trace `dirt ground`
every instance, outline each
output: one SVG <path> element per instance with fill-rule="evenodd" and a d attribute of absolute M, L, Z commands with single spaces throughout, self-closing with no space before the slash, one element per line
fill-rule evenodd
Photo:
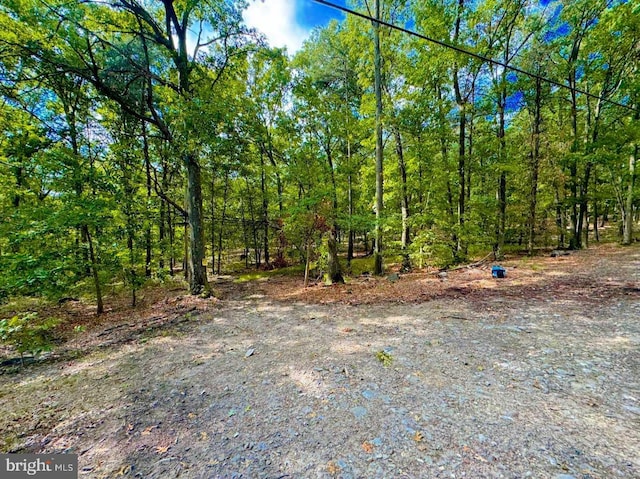
<path fill-rule="evenodd" d="M 507 260 L 507 279 L 491 279 L 491 265 L 454 271 L 442 278 L 430 272 L 403 275 L 396 281 L 362 276 L 343 286 L 300 288 L 300 278 L 280 277 L 240 284 L 221 277 L 217 285 L 223 300 L 195 300 L 176 291 L 145 298 L 146 304 L 135 310 L 117 309 L 88 325 L 83 336 L 62 346 L 48 359 L 21 368 L 5 367 L 0 377 L 0 451 L 5 452 L 66 452 L 79 454 L 80 477 L 201 478 L 613 478 L 640 478 L 640 248 L 604 246 L 566 256 Z M 65 303 L 59 309 L 86 322 L 81 304 Z"/>

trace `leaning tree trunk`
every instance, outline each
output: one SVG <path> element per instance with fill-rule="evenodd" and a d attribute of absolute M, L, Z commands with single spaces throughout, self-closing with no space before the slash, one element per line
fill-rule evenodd
<path fill-rule="evenodd" d="M 97 264 L 97 259 L 92 238 L 90 234 L 89 229 L 87 225 L 83 224 L 82 226 L 83 234 L 87 241 L 89 252 L 89 258 L 91 263 L 91 267 L 95 290 L 96 291 L 97 309 L 96 314 L 99 315 L 103 313 L 104 311 L 103 299 Z"/>

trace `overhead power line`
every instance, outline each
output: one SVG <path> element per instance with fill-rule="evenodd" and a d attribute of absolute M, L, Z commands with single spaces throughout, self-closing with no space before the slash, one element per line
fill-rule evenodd
<path fill-rule="evenodd" d="M 350 8 L 339 5 L 326 0 L 313 0 L 315 2 L 340 11 L 378 24 L 403 33 L 458 52 L 504 68 L 550 84 L 577 93 L 635 112 L 639 111 L 636 108 L 619 102 L 601 97 L 584 90 L 572 87 L 568 85 L 546 77 L 528 71 L 478 53 L 473 52 L 462 47 L 440 40 L 416 32 L 354 10 Z"/>

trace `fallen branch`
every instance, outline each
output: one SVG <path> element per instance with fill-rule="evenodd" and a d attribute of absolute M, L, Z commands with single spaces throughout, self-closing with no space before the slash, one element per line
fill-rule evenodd
<path fill-rule="evenodd" d="M 448 315 L 446 316 L 442 316 L 439 318 L 440 320 L 447 319 L 454 319 L 465 320 L 469 320 L 471 319 L 466 317 L 455 315 Z"/>
<path fill-rule="evenodd" d="M 457 266 L 453 268 L 443 268 L 439 270 L 436 274 L 442 273 L 443 272 L 456 271 L 462 269 L 469 269 L 478 267 L 483 265 L 486 261 L 493 253 L 490 253 L 480 260 L 473 263 L 462 265 Z"/>

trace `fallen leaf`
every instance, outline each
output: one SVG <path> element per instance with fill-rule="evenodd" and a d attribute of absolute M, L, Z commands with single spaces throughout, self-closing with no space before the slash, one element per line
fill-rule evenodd
<path fill-rule="evenodd" d="M 203 431 L 203 432 L 200 433 L 200 439 L 201 441 L 205 441 L 209 439 L 208 433 Z"/>
<path fill-rule="evenodd" d="M 141 432 L 142 437 L 143 436 L 147 436 L 151 434 L 152 430 L 156 428 L 158 426 L 150 426 L 146 428 Z"/>
<path fill-rule="evenodd" d="M 343 328 L 341 331 L 345 333 L 350 333 L 356 331 L 352 328 L 346 327 L 347 328 Z"/>
<path fill-rule="evenodd" d="M 122 466 L 120 470 L 116 473 L 116 477 L 123 476 L 131 471 L 131 465 L 124 465 L 126 466 Z"/>
<path fill-rule="evenodd" d="M 421 442 L 424 438 L 423 434 L 419 431 L 416 431 L 413 436 L 413 440 L 416 442 Z"/>
<path fill-rule="evenodd" d="M 362 443 L 362 449 L 367 453 L 372 453 L 374 449 L 374 448 L 373 444 L 367 441 L 366 441 Z"/>
<path fill-rule="evenodd" d="M 157 446 L 156 449 L 156 453 L 161 454 L 163 454 L 167 452 L 170 447 L 170 446 L 166 445 L 168 446 Z"/>
<path fill-rule="evenodd" d="M 205 360 L 203 356 L 194 356 L 194 358 L 192 360 L 193 364 L 197 365 L 201 365 L 205 363 Z"/>
<path fill-rule="evenodd" d="M 327 469 L 330 475 L 335 475 L 339 473 L 341 469 L 335 462 L 331 461 L 327 464 Z"/>
<path fill-rule="evenodd" d="M 196 414 L 192 413 L 189 413 L 188 416 L 189 419 L 193 419 L 197 417 Z"/>

